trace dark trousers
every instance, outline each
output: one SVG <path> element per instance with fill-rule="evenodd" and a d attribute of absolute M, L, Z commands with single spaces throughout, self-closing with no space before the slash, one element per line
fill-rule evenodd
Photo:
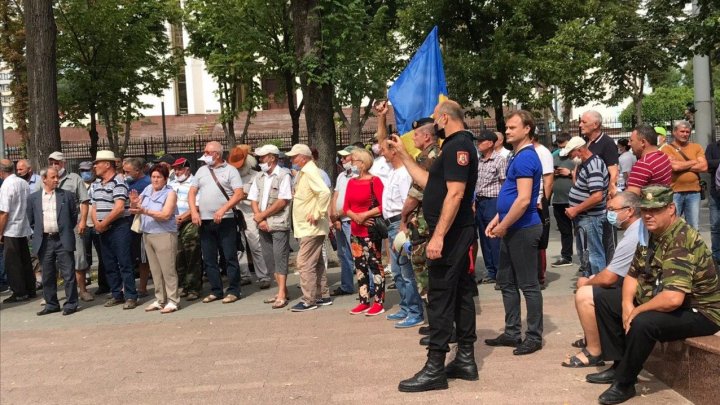
<path fill-rule="evenodd" d="M 539 282 L 544 285 L 547 266 L 546 251 L 549 242 L 550 222 L 550 213 L 548 200 L 543 197 L 541 201 L 541 208 L 539 212 L 542 224 L 542 230 L 538 248 L 538 254 L 537 271 Z"/>
<path fill-rule="evenodd" d="M 595 309 L 604 359 L 616 361 L 616 381 L 623 384 L 633 384 L 642 368 L 657 342 L 665 342 L 698 336 L 712 335 L 718 331 L 720 327 L 700 313 L 689 309 L 678 309 L 667 313 L 655 311 L 642 312 L 633 319 L 629 332 L 625 334 L 622 322 L 622 288 L 600 289 L 594 293 Z"/>
<path fill-rule="evenodd" d="M 496 279 L 499 260 L 500 242 L 499 238 L 490 238 L 485 235 L 485 230 L 494 217 L 497 215 L 497 198 L 492 198 L 478 197 L 476 204 L 476 209 L 475 222 L 478 229 L 479 235 L 480 246 L 484 263 L 488 278 Z"/>
<path fill-rule="evenodd" d="M 49 238 L 45 237 L 39 250 L 38 255 L 41 263 L 42 273 L 43 297 L 46 302 L 46 309 L 54 310 L 59 308 L 59 303 L 57 295 L 57 279 L 59 271 L 63 278 L 66 297 L 66 301 L 63 307 L 67 309 L 77 309 L 78 303 L 78 294 L 77 283 L 74 271 L 74 260 L 73 251 L 65 251 L 59 238 Z"/>
<path fill-rule="evenodd" d="M 430 329 L 429 350 L 434 351 L 449 351 L 449 343 L 453 328 L 453 322 L 456 326 L 459 345 L 471 345 L 477 340 L 476 331 L 476 315 L 474 298 L 477 294 L 477 285 L 469 271 L 474 253 L 471 248 L 474 243 L 476 236 L 474 226 L 469 226 L 456 230 L 451 230 L 445 238 L 441 258 L 434 260 L 428 260 L 428 268 L 429 286 L 427 311 Z"/>
<path fill-rule="evenodd" d="M 189 221 L 182 225 L 178 231 L 178 249 L 176 261 L 176 265 L 179 282 L 179 286 L 183 288 L 185 292 L 200 293 L 202 288 L 202 279 L 201 256 L 200 242 L 198 230 L 198 226 Z"/>
<path fill-rule="evenodd" d="M 131 222 L 130 217 L 124 217 L 115 220 L 106 231 L 100 234 L 101 248 L 101 252 L 106 272 L 106 277 L 114 299 L 137 299 L 137 292 L 135 284 L 135 279 L 133 267 L 133 262 L 130 250 L 131 233 L 130 228 Z"/>
<path fill-rule="evenodd" d="M 519 290 L 523 292 L 527 308 L 527 324 L 526 339 L 531 341 L 542 342 L 543 324 L 543 301 L 538 280 L 537 271 L 538 248 L 542 231 L 542 225 L 538 224 L 527 228 L 509 230 L 501 241 L 500 260 L 500 265 L 497 282 L 502 292 L 505 315 L 505 334 L 515 339 L 521 338 L 521 303 Z"/>
<path fill-rule="evenodd" d="M 9 286 L 13 291 L 13 295 L 20 297 L 25 296 L 35 296 L 35 278 L 30 256 L 28 240 L 25 236 L 19 238 L 3 236 L 4 244 L 4 248 L 5 268 Z"/>
<path fill-rule="evenodd" d="M 205 265 L 205 270 L 211 286 L 212 294 L 219 298 L 224 297 L 223 284 L 218 263 L 218 254 L 220 247 L 227 266 L 227 272 L 229 284 L 227 293 L 240 297 L 240 275 L 236 243 L 236 227 L 234 218 L 225 218 L 218 225 L 212 220 L 203 220 L 200 229 L 200 237 L 203 261 Z"/>
<path fill-rule="evenodd" d="M 573 224 L 571 219 L 566 216 L 565 211 L 569 206 L 569 204 L 553 204 L 554 215 L 561 237 L 561 254 L 562 258 L 568 261 L 572 261 L 573 251 Z"/>
<path fill-rule="evenodd" d="M 94 247 L 96 251 L 98 260 L 98 286 L 101 291 L 110 291 L 110 288 L 106 278 L 104 266 L 102 258 L 101 249 L 100 235 L 94 231 L 94 227 L 87 227 L 82 236 L 82 242 L 83 242 L 86 259 L 88 266 L 92 266 L 93 260 L 92 248 Z"/>

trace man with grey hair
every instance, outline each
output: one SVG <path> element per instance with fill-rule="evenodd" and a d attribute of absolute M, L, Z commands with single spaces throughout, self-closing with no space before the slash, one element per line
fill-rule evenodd
<path fill-rule="evenodd" d="M 673 199 L 678 216 L 684 216 L 689 225 L 697 230 L 699 226 L 699 214 L 701 195 L 701 181 L 699 173 L 707 171 L 708 165 L 703 148 L 698 144 L 689 140 L 692 130 L 691 124 L 686 121 L 677 121 L 673 127 L 673 142 L 660 150 L 669 157 L 672 168 L 671 186 L 674 192 Z"/>
<path fill-rule="evenodd" d="M 570 357 L 561 365 L 574 368 L 596 366 L 602 366 L 604 362 L 601 356 L 601 348 L 593 298 L 594 292 L 600 289 L 608 289 L 621 288 L 623 280 L 629 269 L 637 247 L 640 233 L 644 231 L 644 225 L 640 217 L 640 198 L 637 194 L 625 191 L 618 194 L 607 203 L 607 219 L 615 227 L 624 231 L 622 239 L 618 243 L 614 257 L 607 267 L 597 274 L 590 277 L 579 277 L 576 284 L 575 304 L 579 319 L 584 332 L 584 338 L 573 342 L 572 346 L 582 349 L 580 353 Z"/>
<path fill-rule="evenodd" d="M 27 181 L 30 188 L 30 192 L 36 191 L 42 188 L 42 183 L 38 174 L 34 173 L 32 167 L 30 163 L 27 159 L 19 159 L 16 164 L 16 170 L 17 176 Z"/>
<path fill-rule="evenodd" d="M 502 158 L 507 159 L 511 153 L 511 151 L 504 146 L 505 138 L 504 134 L 502 132 L 496 131 L 495 132 L 497 139 L 494 145 L 495 150 Z"/>
<path fill-rule="evenodd" d="M 27 203 L 30 190 L 27 182 L 14 174 L 14 164 L 9 160 L 3 158 L 0 162 L 0 177 L 3 181 L 0 187 L 0 240 L 3 244 L 8 283 L 13 291 L 12 295 L 4 300 L 3 303 L 13 303 L 36 297 L 35 286 L 35 280 L 32 268 L 27 237 L 32 233 L 27 216 Z"/>
<path fill-rule="evenodd" d="M 610 180 L 608 192 L 608 197 L 613 198 L 617 191 L 617 183 L 619 159 L 619 155 L 616 144 L 609 136 L 605 134 L 602 128 L 602 116 L 596 111 L 591 110 L 582 114 L 580 122 L 580 131 L 588 144 L 588 149 L 594 154 L 598 156 L 602 159 L 606 166 L 610 176 Z"/>

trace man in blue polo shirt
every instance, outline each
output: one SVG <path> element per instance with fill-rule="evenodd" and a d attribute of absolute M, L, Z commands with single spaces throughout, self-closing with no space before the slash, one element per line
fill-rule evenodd
<path fill-rule="evenodd" d="M 528 111 L 518 110 L 510 115 L 506 120 L 506 141 L 513 145 L 514 153 L 508 162 L 506 179 L 501 188 L 497 203 L 498 214 L 490 223 L 485 231 L 489 238 L 501 238 L 499 264 L 497 282 L 502 292 L 505 315 L 505 332 L 494 339 L 486 339 L 485 343 L 490 346 L 504 346 L 515 347 L 513 354 L 518 355 L 530 354 L 542 348 L 543 317 L 543 304 L 537 272 L 539 245 L 542 232 L 542 226 L 536 203 L 539 197 L 542 166 L 532 142 L 535 126 L 532 116 Z M 521 339 L 520 289 L 523 293 L 527 309 L 527 328 L 525 341 Z"/>

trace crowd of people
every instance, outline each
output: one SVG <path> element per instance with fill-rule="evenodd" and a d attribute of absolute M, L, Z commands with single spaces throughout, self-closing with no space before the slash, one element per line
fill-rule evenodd
<path fill-rule="evenodd" d="M 150 166 L 136 158 L 117 159 L 112 151 L 99 151 L 93 162 L 81 162 L 78 174 L 68 172 L 62 152 L 51 153 L 46 168 L 35 174 L 27 161 L 0 161 L 0 220 L 6 274 L 0 273 L 0 289 L 13 289 L 5 304 L 29 300 L 41 289 L 45 305 L 38 316 L 59 312 L 68 316 L 80 309 L 78 302 L 106 296 L 105 307 L 136 308 L 152 277 L 155 296 L 144 309 L 167 314 L 180 310 L 182 300 L 230 304 L 242 298 L 241 287 L 255 282 L 261 290 L 277 289 L 263 301 L 276 310 L 290 305 L 288 283 L 291 237 L 299 241 L 296 264 L 302 294 L 290 311 L 303 312 L 333 304 L 333 297 L 358 294 L 358 304 L 348 312 L 353 315 L 377 316 L 385 312 L 386 289 L 395 287 L 401 299 L 396 311 L 385 316 L 398 328 L 420 327 L 421 343 L 428 347 L 426 364 L 416 375 L 399 383 L 399 391 L 414 392 L 448 388 L 448 379 L 478 380 L 475 358 L 477 284 L 494 284 L 501 293 L 505 311 L 504 332 L 484 344 L 513 348 L 513 355 L 527 355 L 543 349 L 543 305 L 551 206 L 562 244 L 552 267 L 580 266 L 574 302 L 585 337 L 570 344 L 581 350 L 561 363 L 565 367 L 593 367 L 613 363 L 607 370 L 587 375 L 587 382 L 612 385 L 598 398 L 603 405 L 623 402 L 635 395 L 634 383 L 655 342 L 716 333 L 720 328 L 720 291 L 716 267 L 720 260 L 720 143 L 714 141 L 704 150 L 690 139 L 692 128 L 687 121 L 675 122 L 669 143 L 665 128 L 639 125 L 627 139 L 614 140 L 603 129 L 601 115 L 591 110 L 581 116 L 580 136 L 558 133 L 553 152 L 539 142 L 532 114 L 518 109 L 507 116 L 505 134 L 484 129 L 477 134 L 468 131 L 462 106 L 450 100 L 438 104 L 432 117 L 419 117 L 413 124 L 414 156 L 396 134 L 387 134 L 387 104 L 377 105 L 378 129 L 374 146 L 351 145 L 336 152 L 339 172 L 332 187 L 330 176 L 316 165 L 316 151 L 300 143 L 284 154 L 272 143 L 254 149 L 239 144 L 226 155 L 220 142 L 207 143 L 195 174 L 188 159 L 165 156 Z M 331 290 L 327 279 L 327 239 L 334 241 L 340 265 L 340 284 Z M 710 202 L 711 249 L 698 233 L 701 198 Z M 94 248 L 98 259 L 98 288 L 92 295 L 87 289 Z M 522 336 L 520 293 L 525 299 L 527 328 Z M 448 365 L 444 362 L 451 343 L 457 343 L 457 354 Z M 57 295 L 59 274 L 66 293 L 62 308 Z M 709 191 L 699 174 L 712 174 Z M 203 297 L 203 278 L 207 279 L 211 291 Z M 475 264 L 480 249 L 482 264 Z"/>

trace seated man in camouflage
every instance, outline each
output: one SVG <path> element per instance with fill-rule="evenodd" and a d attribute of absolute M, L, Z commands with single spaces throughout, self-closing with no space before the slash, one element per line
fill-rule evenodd
<path fill-rule="evenodd" d="M 657 342 L 665 342 L 697 336 L 711 335 L 720 330 L 720 290 L 717 273 L 710 251 L 697 231 L 676 215 L 672 189 L 665 186 L 648 186 L 642 189 L 640 206 L 642 218 L 649 232 L 649 237 L 641 237 L 628 273 L 624 280 L 622 289 L 604 289 L 594 296 L 597 320 L 604 360 L 614 360 L 614 366 L 602 372 L 586 375 L 587 382 L 613 385 L 599 396 L 599 404 L 616 404 L 624 402 L 635 395 L 634 385 L 638 375 Z"/>

